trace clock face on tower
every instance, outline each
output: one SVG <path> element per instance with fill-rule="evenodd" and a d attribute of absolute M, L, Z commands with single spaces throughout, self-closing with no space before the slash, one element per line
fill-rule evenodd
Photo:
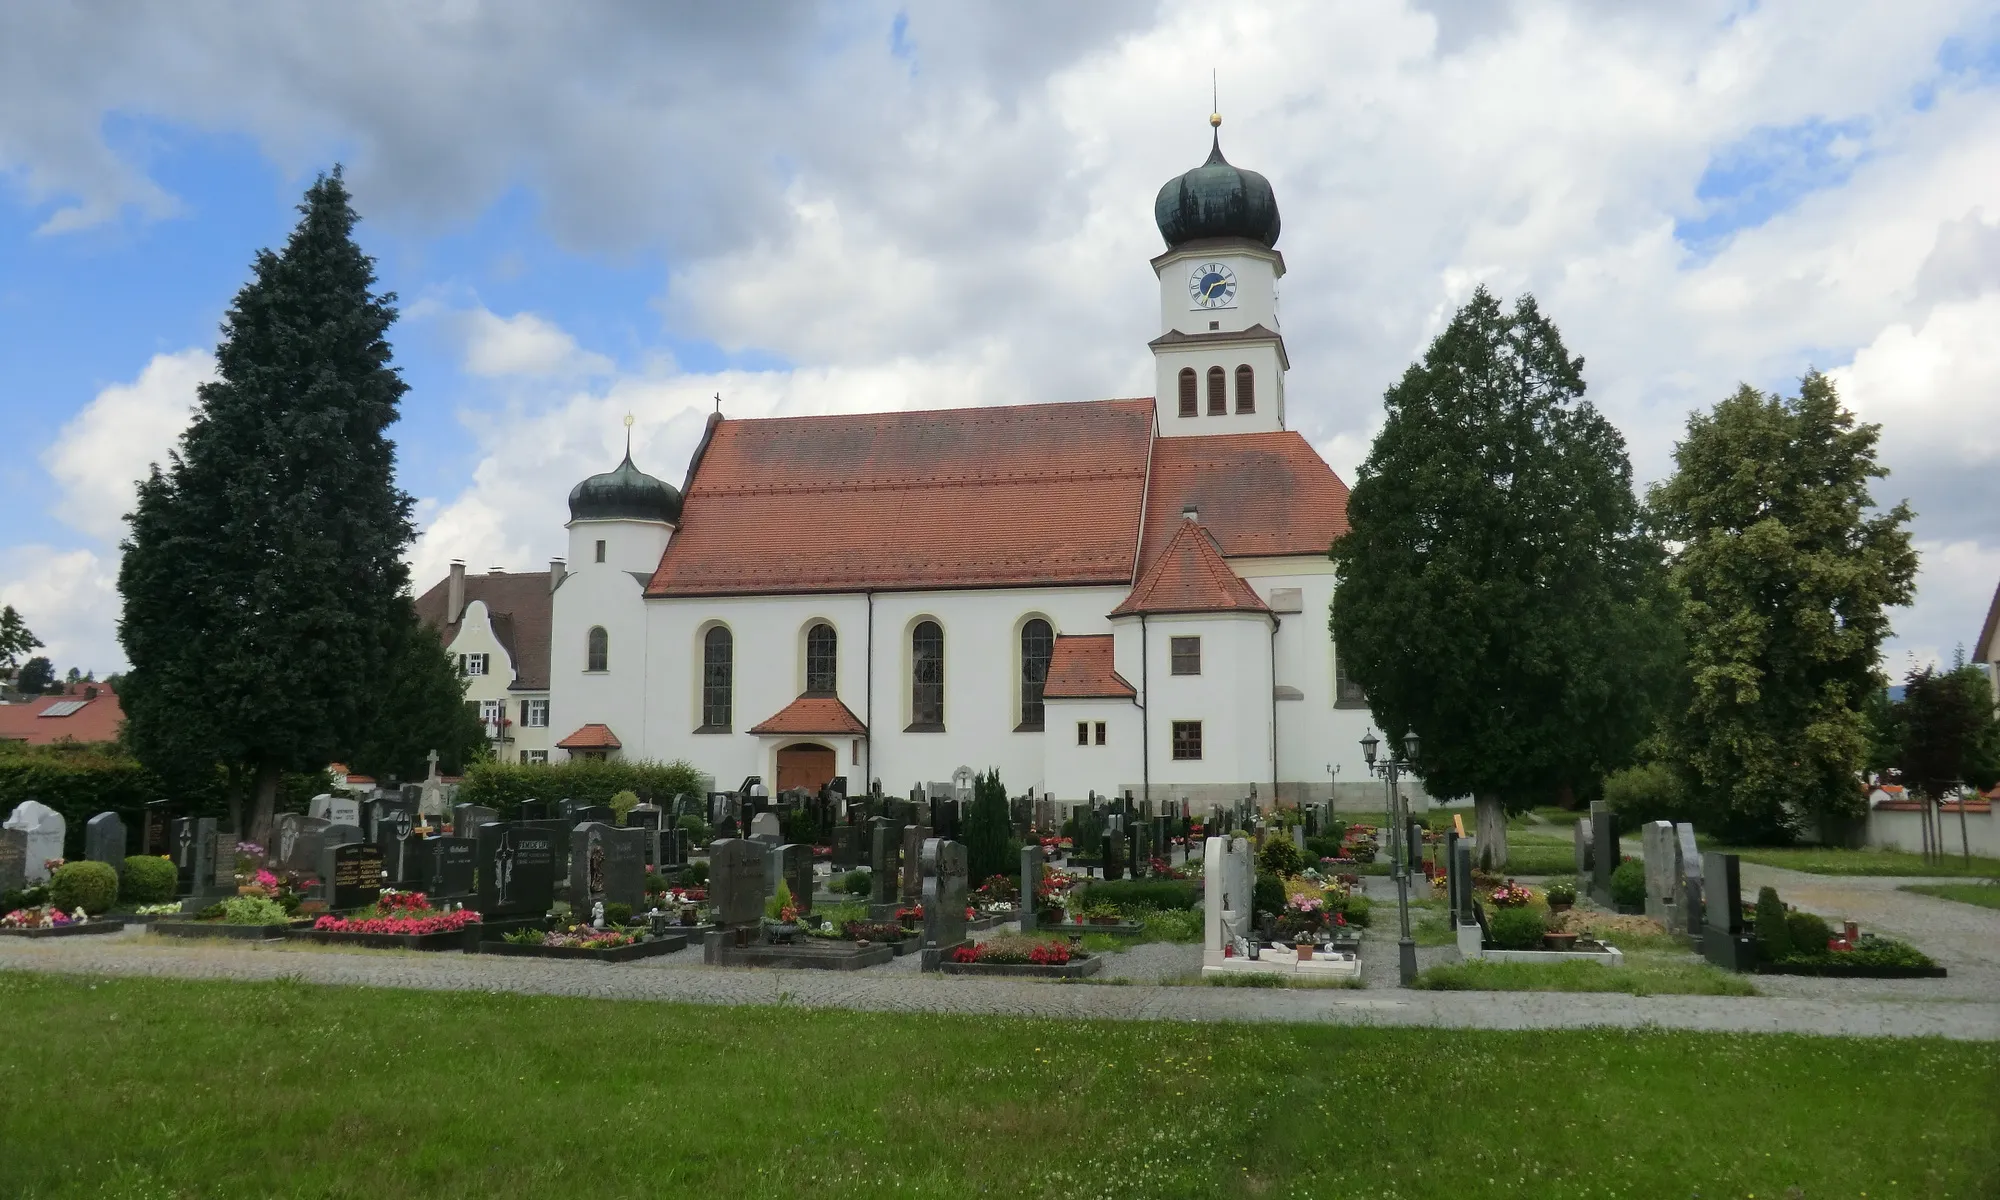
<path fill-rule="evenodd" d="M 1189 278 L 1189 291 L 1197 308 L 1215 309 L 1231 306 L 1236 292 L 1236 277 L 1228 265 L 1217 262 L 1209 262 L 1197 266 Z"/>

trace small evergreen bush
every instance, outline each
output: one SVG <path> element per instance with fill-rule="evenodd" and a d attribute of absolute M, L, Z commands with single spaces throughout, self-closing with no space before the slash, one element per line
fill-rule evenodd
<path fill-rule="evenodd" d="M 847 895 L 862 896 L 869 895 L 872 889 L 872 870 L 862 868 L 847 871 L 834 885 L 833 890 Z"/>
<path fill-rule="evenodd" d="M 688 831 L 691 843 L 706 844 L 711 838 L 711 830 L 709 824 L 700 817 L 693 814 L 687 814 L 680 817 L 677 823 L 678 827 Z"/>
<path fill-rule="evenodd" d="M 1304 868 L 1304 857 L 1285 832 L 1280 831 L 1271 835 L 1262 848 L 1258 852 L 1258 862 L 1261 870 L 1285 878 L 1299 874 Z"/>
<path fill-rule="evenodd" d="M 1372 903 L 1367 897 L 1359 895 L 1350 895 L 1343 903 L 1341 909 L 1348 924 L 1361 928 L 1367 928 L 1370 924 L 1372 913 Z"/>
<path fill-rule="evenodd" d="M 1790 911 L 1786 917 L 1787 936 L 1793 954 L 1807 956 L 1826 953 L 1831 933 L 1828 923 L 1816 914 L 1800 911 Z"/>
<path fill-rule="evenodd" d="M 1782 960 L 1792 953 L 1786 910 L 1775 889 L 1767 886 L 1760 889 L 1756 907 L 1755 935 L 1761 956 L 1770 961 Z"/>
<path fill-rule="evenodd" d="M 1263 872 L 1256 876 L 1253 894 L 1253 914 L 1276 914 L 1282 911 L 1286 902 L 1283 882 L 1281 878 L 1275 874 Z"/>
<path fill-rule="evenodd" d="M 706 884 L 709 878 L 709 864 L 705 861 L 692 861 L 685 866 L 682 875 L 682 882 L 688 886 L 702 886 Z"/>
<path fill-rule="evenodd" d="M 118 897 L 119 881 L 115 869 L 102 862 L 84 860 L 66 863 L 55 871 L 50 882 L 50 903 L 65 912 L 74 912 L 78 907 L 93 915 L 109 911 Z"/>
<path fill-rule="evenodd" d="M 131 856 L 125 859 L 125 871 L 120 886 L 120 895 L 123 901 L 133 905 L 162 903 L 173 900 L 177 885 L 177 869 L 170 859 L 153 856 Z"/>
<path fill-rule="evenodd" d="M 629 813 L 640 803 L 638 795 L 633 791 L 626 789 L 614 793 L 607 802 L 615 814 L 617 823 L 623 825 Z"/>
<path fill-rule="evenodd" d="M 1490 920 L 1491 939 L 1499 948 L 1519 950 L 1534 949 L 1541 947 L 1545 926 L 1542 911 L 1532 906 L 1521 906 L 1497 909 Z"/>
<path fill-rule="evenodd" d="M 621 902 L 605 902 L 605 920 L 607 928 L 618 928 L 630 923 L 632 916 L 632 907 L 628 904 Z"/>
<path fill-rule="evenodd" d="M 783 910 L 793 906 L 793 897 L 787 881 L 780 879 L 775 894 L 766 902 L 765 911 L 766 918 L 775 921 L 781 921 Z"/>
<path fill-rule="evenodd" d="M 1626 859 L 1612 873 L 1610 884 L 1610 893 L 1615 904 L 1628 907 L 1643 907 L 1646 900 L 1646 882 L 1643 862 L 1633 859 Z"/>
<path fill-rule="evenodd" d="M 286 923 L 289 915 L 284 907 L 274 900 L 257 896 L 236 896 L 225 900 L 222 905 L 224 922 L 233 925 L 269 925 Z"/>

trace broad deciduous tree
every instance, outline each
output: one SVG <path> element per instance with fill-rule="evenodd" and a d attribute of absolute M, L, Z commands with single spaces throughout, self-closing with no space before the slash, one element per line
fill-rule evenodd
<path fill-rule="evenodd" d="M 1387 419 L 1358 475 L 1349 503 L 1350 531 L 1332 547 L 1337 575 L 1332 624 L 1336 655 L 1388 732 L 1421 734 L 1424 785 L 1435 796 L 1474 795 L 1481 859 L 1498 866 L 1506 859 L 1505 815 L 1571 787 L 1586 787 L 1629 760 L 1651 725 L 1675 656 L 1659 547 L 1642 532 L 1623 439 L 1583 396 L 1582 359 L 1569 356 L 1555 327 L 1526 295 L 1508 312 L 1482 287 L 1385 397 Z"/>
<path fill-rule="evenodd" d="M 1870 756 L 1869 694 L 1881 686 L 1876 657 L 1891 628 L 1884 609 L 1910 602 L 1917 560 L 1910 544 L 1906 504 L 1874 513 L 1868 481 L 1887 475 L 1875 458 L 1878 426 L 1856 423 L 1825 376 L 1813 372 L 1794 399 L 1765 394 L 1745 385 L 1710 412 L 1695 414 L 1675 451 L 1676 471 L 1649 498 L 1659 528 L 1677 547 L 1671 570 L 1687 645 L 1686 701 L 1664 723 L 1668 758 L 1685 774 L 1695 801 L 1734 839 L 1788 840 L 1823 818 L 1852 818 L 1862 811 L 1859 774 Z"/>
<path fill-rule="evenodd" d="M 1975 668 L 1960 661 L 1948 672 L 1927 664 L 1906 675 L 1903 698 L 1893 706 L 1896 747 L 1895 762 L 1905 784 L 1934 795 L 1949 795 L 1948 785 L 1965 782 L 1984 789 L 2000 781 L 2000 726 L 1989 681 Z"/>
<path fill-rule="evenodd" d="M 27 627 L 24 620 L 11 604 L 0 608 L 0 669 L 12 668 L 22 655 L 44 645 Z"/>

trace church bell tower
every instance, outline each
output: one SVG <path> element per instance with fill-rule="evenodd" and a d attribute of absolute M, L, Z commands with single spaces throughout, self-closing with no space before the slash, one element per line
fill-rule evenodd
<path fill-rule="evenodd" d="M 1228 164 L 1219 147 L 1220 115 L 1215 114 L 1212 151 L 1205 163 L 1164 184 L 1155 201 L 1156 222 L 1168 248 L 1151 261 L 1160 285 L 1162 334 L 1149 344 L 1156 358 L 1156 392 L 1160 433 L 1165 436 L 1279 431 L 1284 428 L 1284 376 L 1289 364 L 1277 320 L 1277 281 L 1285 272 L 1283 257 L 1275 248 L 1281 225 L 1272 188 L 1263 175 Z"/>

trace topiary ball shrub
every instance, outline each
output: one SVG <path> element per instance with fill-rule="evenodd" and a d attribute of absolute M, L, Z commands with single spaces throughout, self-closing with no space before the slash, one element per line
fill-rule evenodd
<path fill-rule="evenodd" d="M 606 902 L 605 907 L 605 920 L 607 928 L 616 928 L 630 923 L 632 916 L 632 906 L 622 902 Z"/>
<path fill-rule="evenodd" d="M 1491 940 L 1501 949 L 1520 950 L 1538 949 L 1541 945 L 1545 928 L 1543 912 L 1531 906 L 1499 908 L 1490 919 Z"/>
<path fill-rule="evenodd" d="M 118 898 L 119 882 L 116 870 L 106 863 L 87 860 L 67 863 L 55 871 L 50 882 L 50 903 L 65 912 L 73 912 L 80 907 L 88 914 L 98 914 L 109 911 Z"/>
<path fill-rule="evenodd" d="M 1259 873 L 1256 878 L 1253 893 L 1253 914 L 1277 914 L 1283 910 L 1285 903 L 1285 896 L 1283 882 L 1279 876 L 1269 873 Z"/>
<path fill-rule="evenodd" d="M 164 903 L 173 899 L 177 885 L 177 869 L 170 859 L 154 856 L 132 856 L 125 859 L 125 871 L 120 886 L 120 896 L 127 903 L 136 905 Z"/>
<path fill-rule="evenodd" d="M 1614 870 L 1610 882 L 1610 893 L 1615 904 L 1624 907 L 1643 907 L 1646 901 L 1646 886 L 1644 864 L 1640 860 L 1626 859 Z"/>
<path fill-rule="evenodd" d="M 1348 925 L 1366 929 L 1370 923 L 1373 903 L 1365 896 L 1351 894 L 1344 902 L 1342 911 Z"/>
<path fill-rule="evenodd" d="M 1793 955 L 1811 955 L 1827 952 L 1831 932 L 1828 923 L 1816 914 L 1799 911 L 1790 911 L 1786 917 L 1787 935 Z"/>
<path fill-rule="evenodd" d="M 834 890 L 850 895 L 863 896 L 870 894 L 872 887 L 872 872 L 868 869 L 855 869 L 847 871 L 838 881 Z"/>
<path fill-rule="evenodd" d="M 1258 852 L 1258 861 L 1261 871 L 1271 873 L 1283 878 L 1299 874 L 1305 867 L 1303 856 L 1284 831 L 1272 836 Z"/>
<path fill-rule="evenodd" d="M 1777 961 L 1788 957 L 1792 951 L 1786 910 L 1774 887 L 1765 887 L 1760 890 L 1756 906 L 1755 934 L 1760 955 L 1768 961 Z"/>
<path fill-rule="evenodd" d="M 687 864 L 682 875 L 682 882 L 689 886 L 701 886 L 706 884 L 709 878 L 709 864 L 705 861 L 695 861 Z"/>

